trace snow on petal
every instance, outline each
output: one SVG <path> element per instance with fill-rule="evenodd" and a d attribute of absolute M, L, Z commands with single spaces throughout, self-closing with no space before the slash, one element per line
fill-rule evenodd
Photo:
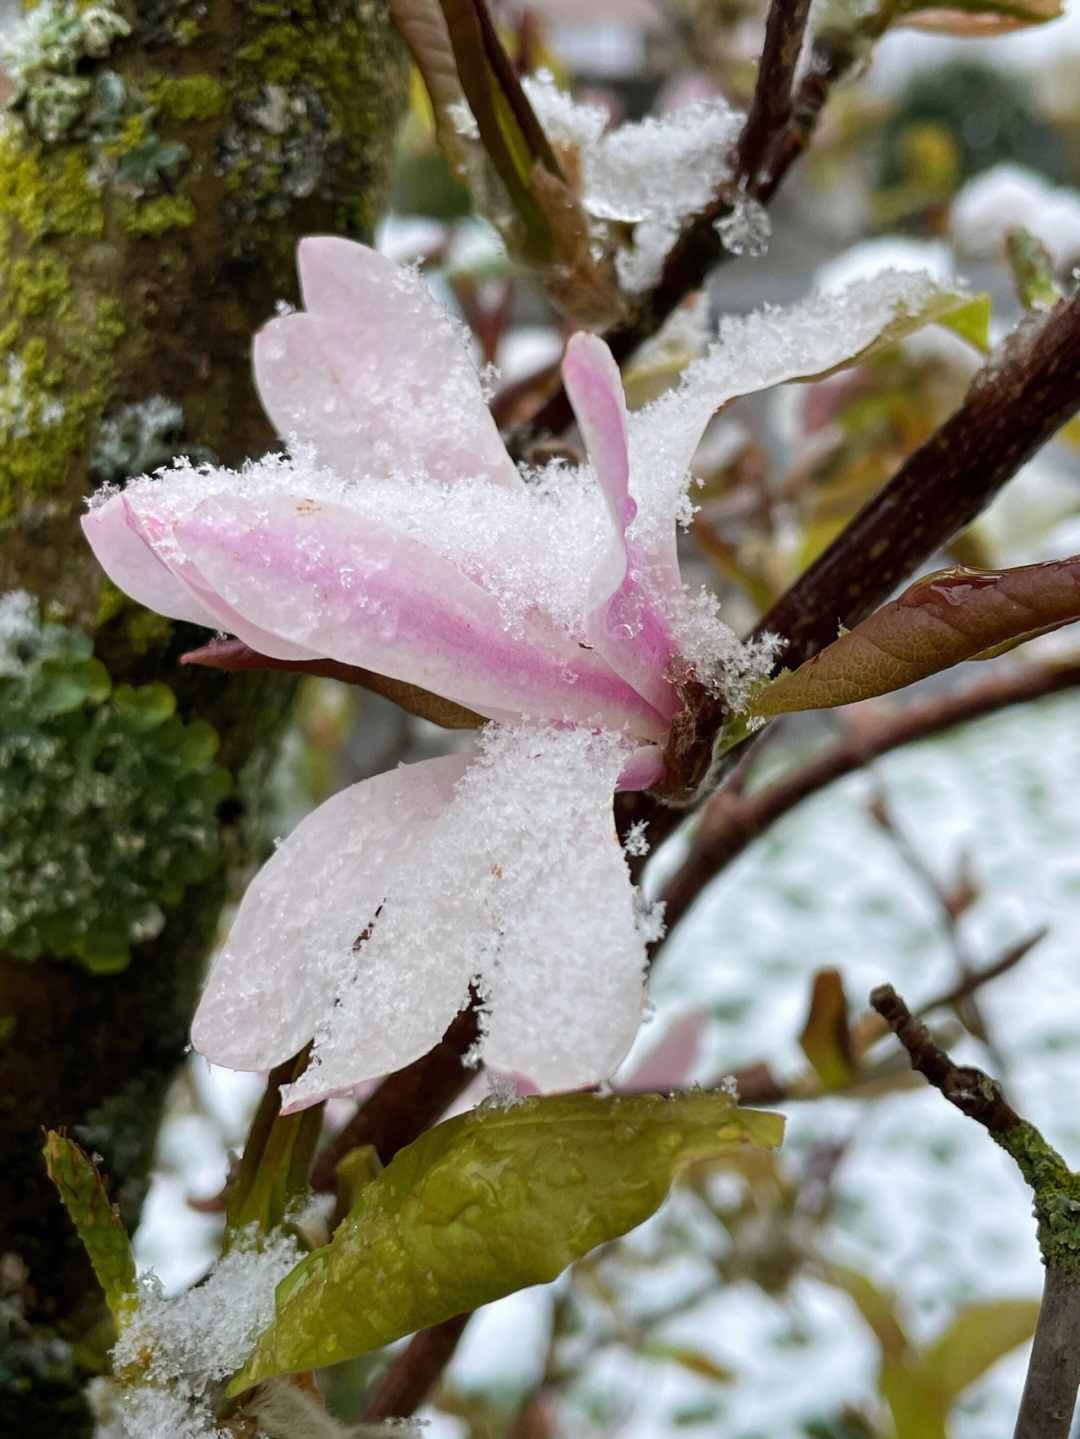
<path fill-rule="evenodd" d="M 674 513 L 690 519 L 686 491 L 689 465 L 711 416 L 730 400 L 786 382 L 816 378 L 870 353 L 876 346 L 942 316 L 973 298 L 918 272 L 883 271 L 870 280 L 856 281 L 837 293 L 816 294 L 790 307 L 763 309 L 744 316 L 727 316 L 720 322 L 718 338 L 705 355 L 686 369 L 681 384 L 629 418 L 630 488 L 639 510 L 629 533 L 648 549 L 665 542 Z"/>
<path fill-rule="evenodd" d="M 401 268 L 371 249 L 334 236 L 303 239 L 298 250 L 301 282 L 307 312 L 274 318 L 256 337 L 253 350 L 256 379 L 263 405 L 282 435 L 307 441 L 344 478 L 419 472 L 448 484 L 459 478 L 484 476 L 501 485 L 518 487 L 523 483 L 501 442 L 460 329 L 437 303 L 416 271 Z"/>
<path fill-rule="evenodd" d="M 484 969 L 483 986 L 487 1006 L 481 1050 L 488 1066 L 524 1074 L 543 1089 L 563 1089 L 598 1083 L 608 1079 L 629 1049 L 641 1021 L 646 940 L 657 927 L 641 915 L 613 823 L 611 795 L 626 758 L 626 746 L 617 735 L 570 731 L 517 729 L 490 737 L 483 761 L 472 767 L 460 785 L 458 803 L 486 814 L 485 844 L 498 867 L 489 888 L 499 935 L 494 967 Z"/>
<path fill-rule="evenodd" d="M 602 661 L 541 617 L 514 633 L 504 623 L 498 600 L 425 545 L 341 505 L 283 494 L 265 494 L 256 505 L 230 493 L 218 493 L 196 505 L 173 529 L 173 540 L 207 585 L 233 612 L 295 646 L 417 685 L 492 717 L 527 714 L 575 723 L 600 723 L 614 729 L 629 728 L 642 739 L 657 739 L 665 730 L 664 722 L 645 700 Z"/>
<path fill-rule="evenodd" d="M 125 593 L 148 608 L 167 617 L 213 628 L 219 625 L 218 619 L 181 580 L 175 576 L 146 540 L 127 496 L 122 493 L 113 493 L 102 502 L 96 503 L 82 519 L 84 532 L 106 574 Z"/>
<path fill-rule="evenodd" d="M 636 504 L 630 495 L 625 400 L 617 365 L 603 341 L 589 334 L 576 334 L 569 342 L 562 368 L 564 383 L 612 519 L 613 543 L 594 575 L 593 608 L 588 617 L 586 631 L 590 644 L 670 721 L 681 704 L 666 676 L 677 650 L 668 622 L 658 608 L 642 573 L 649 565 L 640 545 L 627 542 L 626 530 L 636 516 Z"/>
<path fill-rule="evenodd" d="M 366 942 L 356 942 L 381 921 L 378 911 L 410 865 L 415 850 L 450 803 L 467 760 L 454 756 L 400 768 L 342 790 L 308 816 L 280 846 L 247 890 L 209 979 L 191 1030 L 194 1047 L 218 1065 L 243 1070 L 267 1069 L 298 1052 L 320 1028 L 355 969 L 367 966 Z M 435 954 L 412 999 L 427 995 L 438 1013 L 431 1015 L 422 1004 L 395 1006 L 389 995 L 376 996 L 381 1010 L 368 1016 L 363 1028 L 364 1053 L 355 1055 L 353 1082 L 397 1066 L 396 1056 L 420 1045 L 419 1053 L 437 1040 L 463 998 L 469 976 L 451 975 Z M 401 956 L 399 982 L 407 989 L 424 956 L 418 951 Z M 377 1052 L 381 1041 L 391 1045 L 385 1056 Z M 389 1032 L 378 1021 L 393 1018 Z"/>

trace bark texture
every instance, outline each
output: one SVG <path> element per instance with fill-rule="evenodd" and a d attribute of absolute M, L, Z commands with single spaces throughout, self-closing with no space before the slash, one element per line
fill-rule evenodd
<path fill-rule="evenodd" d="M 132 1223 L 137 1216 L 165 1090 L 183 1052 L 190 1015 L 223 898 L 262 842 L 258 814 L 267 761 L 294 682 L 278 674 L 225 675 L 176 665 L 178 655 L 205 636 L 131 606 L 102 576 L 78 528 L 85 495 L 188 452 L 232 464 L 275 443 L 250 383 L 250 336 L 281 298 L 297 303 L 294 246 L 302 234 L 333 232 L 365 237 L 382 203 L 393 133 L 405 96 L 404 62 L 380 4 L 263 0 L 131 0 L 109 6 L 106 32 L 72 33 L 44 66 L 25 56 L 14 99 L 0 118 L 0 595 L 24 590 L 66 631 L 89 635 L 115 686 L 167 683 L 185 727 L 196 717 L 214 726 L 231 786 L 200 842 L 210 848 L 204 882 L 182 886 L 162 872 L 158 899 L 164 923 L 154 936 L 133 930 L 127 967 L 98 973 L 76 956 L 26 952 L 33 913 L 19 932 L 22 952 L 0 955 L 0 1433 L 63 1439 L 91 1432 L 82 1389 L 112 1339 L 100 1295 L 40 1160 L 42 1126 L 64 1126 L 101 1157 Z M 67 741 L 82 744 L 79 725 L 101 725 L 123 692 L 72 709 L 65 719 Z M 26 875 L 13 873 L 0 847 L 0 930 L 17 899 L 26 915 Z M 5 824 L 27 807 L 0 755 L 0 814 Z M 40 801 L 63 852 L 62 795 Z M 125 819 L 104 807 L 98 817 L 103 848 Z M 177 726 L 161 725 L 161 744 L 177 747 Z M 157 688 L 141 692 L 147 703 L 172 704 Z M 0 667 L 0 708 L 12 688 Z M 44 20 L 61 7 L 42 0 Z"/>

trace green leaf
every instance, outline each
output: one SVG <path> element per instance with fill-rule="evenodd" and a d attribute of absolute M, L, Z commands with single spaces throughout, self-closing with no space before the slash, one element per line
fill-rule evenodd
<path fill-rule="evenodd" d="M 106 1184 L 95 1163 L 78 1144 L 59 1131 L 47 1131 L 44 1152 L 48 1173 L 76 1227 L 111 1311 L 117 1319 L 137 1308 L 136 1268 L 129 1238 L 117 1210 L 110 1201 Z"/>
<path fill-rule="evenodd" d="M 660 1361 L 674 1362 L 692 1374 L 719 1383 L 732 1383 L 737 1377 L 734 1371 L 727 1367 L 718 1363 L 698 1350 L 685 1345 L 657 1342 L 644 1345 L 639 1353 L 644 1357 Z"/>
<path fill-rule="evenodd" d="M 310 1057 L 310 1044 L 301 1054 L 284 1062 L 271 1072 L 264 1095 L 253 1119 L 239 1166 L 229 1186 L 226 1203 L 226 1247 L 230 1247 L 234 1235 L 255 1225 L 262 1234 L 269 1234 L 283 1224 L 292 1205 L 308 1195 L 312 1161 L 322 1129 L 323 1103 L 289 1115 L 281 1116 L 281 1088 L 301 1075 Z"/>
<path fill-rule="evenodd" d="M 961 1311 L 951 1325 L 929 1348 L 923 1356 L 926 1370 L 941 1382 L 951 1397 L 959 1396 L 966 1388 L 978 1380 L 995 1362 L 1032 1337 L 1040 1308 L 1038 1300 L 1000 1300 L 974 1304 Z"/>
<path fill-rule="evenodd" d="M 989 36 L 1032 25 L 1043 24 L 1061 16 L 1064 10 L 1063 0 L 899 0 L 892 14 L 917 27 L 953 34 Z"/>
<path fill-rule="evenodd" d="M 1055 279 L 1053 260 L 1042 241 L 1022 226 L 1011 230 L 1007 237 L 1007 255 L 1018 297 L 1026 310 L 1050 310 L 1062 297 L 1062 292 Z"/>
<path fill-rule="evenodd" d="M 895 1296 L 880 1288 L 858 1269 L 834 1262 L 825 1262 L 823 1266 L 823 1277 L 826 1283 L 844 1291 L 855 1304 L 862 1317 L 877 1339 L 882 1352 L 883 1360 L 900 1365 L 910 1353 L 909 1341 L 897 1317 Z"/>
<path fill-rule="evenodd" d="M 398 1153 L 385 1170 L 368 1184 L 329 1245 L 308 1255 L 278 1287 L 276 1318 L 229 1389 L 233 1395 L 268 1377 L 345 1360 L 520 1289 L 554 1279 L 569 1263 L 640 1224 L 660 1206 L 676 1174 L 690 1162 L 714 1157 L 747 1142 L 772 1147 L 781 1141 L 783 1122 L 779 1116 L 741 1110 L 723 1093 L 692 1092 L 669 1097 L 578 1094 L 531 1098 L 508 1107 L 479 1109 L 441 1124 Z"/>
<path fill-rule="evenodd" d="M 888 1404 L 892 1415 L 895 1439 L 948 1439 L 946 1423 L 950 1404 L 949 1396 L 944 1393 L 941 1384 L 919 1367 L 909 1367 L 901 1363 L 885 1362 L 878 1377 L 881 1394 Z"/>
<path fill-rule="evenodd" d="M 799 667 L 762 688 L 749 706 L 751 714 L 771 716 L 792 711 L 835 707 L 894 691 L 930 675 L 1080 619 L 1080 555 L 1066 559 L 996 572 L 957 569 L 928 575 Z"/>
<path fill-rule="evenodd" d="M 825 968 L 815 975 L 810 1007 L 799 1043 L 826 1090 L 839 1090 L 849 1085 L 856 1073 L 852 1050 L 847 1001 L 839 971 Z"/>

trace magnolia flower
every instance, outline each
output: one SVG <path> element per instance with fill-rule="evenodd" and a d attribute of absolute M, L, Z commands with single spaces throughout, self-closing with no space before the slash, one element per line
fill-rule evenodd
<path fill-rule="evenodd" d="M 685 595 L 675 554 L 675 517 L 686 510 L 687 466 L 710 414 L 730 396 L 825 367 L 865 348 L 900 308 L 910 317 L 940 294 L 917 277 L 794 310 L 729 322 L 718 346 L 689 372 L 681 388 L 628 420 L 618 370 L 602 340 L 583 334 L 570 340 L 562 370 L 590 463 L 520 475 L 501 443 L 461 336 L 418 277 L 362 246 L 321 237 L 299 247 L 304 311 L 274 318 L 255 339 L 255 373 L 263 405 L 292 448 L 234 472 L 187 462 L 99 497 L 83 524 L 105 571 L 128 594 L 164 615 L 231 632 L 257 653 L 281 661 L 331 659 L 436 693 L 488 720 L 475 753 L 406 766 L 348 788 L 306 818 L 250 885 L 208 983 L 192 1029 L 196 1049 L 228 1068 L 266 1070 L 314 1040 L 311 1062 L 286 1098 L 296 1108 L 414 1060 L 436 1041 L 475 984 L 483 1002 L 481 1050 L 489 1066 L 520 1073 L 545 1088 L 578 1086 L 607 1078 L 628 1050 L 641 1015 L 645 946 L 659 925 L 634 894 L 612 824 L 612 791 L 658 785 L 687 684 L 722 689 L 730 703 L 769 660 L 740 646 L 706 601 Z"/>

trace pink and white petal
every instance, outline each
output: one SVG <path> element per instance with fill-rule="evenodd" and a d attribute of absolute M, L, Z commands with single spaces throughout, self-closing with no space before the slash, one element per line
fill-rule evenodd
<path fill-rule="evenodd" d="M 659 745 L 639 746 L 626 760 L 615 787 L 618 792 L 641 790 L 648 789 L 662 780 L 666 771 L 663 746 Z"/>
<path fill-rule="evenodd" d="M 459 329 L 433 297 L 419 275 L 360 245 L 335 237 L 311 237 L 300 242 L 299 265 L 306 313 L 276 318 L 255 337 L 254 374 L 265 410 L 283 435 L 313 443 L 321 458 L 345 478 L 418 472 L 447 483 L 461 476 L 486 476 L 494 482 L 519 488 L 523 482 L 502 444 Z"/>
<path fill-rule="evenodd" d="M 641 1023 L 646 946 L 636 898 L 612 821 L 612 792 L 627 753 L 616 737 L 574 731 L 502 734 L 488 740 L 488 770 L 473 767 L 459 789 L 460 814 L 483 784 L 503 794 L 503 814 L 488 824 L 485 842 L 497 857 L 497 873 L 488 888 L 497 938 L 496 964 L 483 971 L 487 1014 L 482 1045 L 485 1061 L 494 1068 L 521 1073 L 544 1089 L 571 1089 L 608 1079 L 627 1052 Z"/>
<path fill-rule="evenodd" d="M 494 718 L 528 714 L 567 723 L 597 724 L 628 731 L 642 740 L 659 740 L 667 722 L 597 655 L 545 624 L 536 635 L 526 623 L 521 633 L 506 629 L 497 599 L 424 545 L 342 506 L 279 494 L 265 496 L 256 504 L 222 494 L 197 506 L 175 531 L 175 539 L 204 585 L 240 618 L 232 627 L 250 645 L 241 620 L 296 647 L 414 684 Z"/>
<path fill-rule="evenodd" d="M 378 912 L 407 870 L 416 849 L 447 808 L 468 760 L 455 756 L 400 768 L 350 787 L 329 799 L 295 829 L 258 873 L 245 894 L 207 984 L 191 1029 L 194 1047 L 217 1065 L 240 1070 L 265 1070 L 298 1052 L 320 1029 L 335 1007 L 352 970 L 363 961 L 367 941 L 356 943 L 365 930 L 378 928 Z M 352 1073 L 325 1086 L 320 1096 L 397 1066 L 392 1053 L 388 1063 L 377 1035 L 371 1058 L 358 1046 Z M 436 1042 L 455 1009 L 450 996 L 441 1024 L 431 1023 L 430 1043 Z M 419 956 L 407 955 L 408 965 L 416 963 Z"/>
<path fill-rule="evenodd" d="M 234 633 L 253 649 L 272 658 L 284 660 L 309 660 L 321 657 L 318 652 L 291 643 L 248 621 L 234 610 L 206 581 L 177 544 L 175 536 L 192 507 L 172 509 L 167 478 L 162 478 L 158 488 L 131 487 L 124 495 L 129 501 L 129 521 L 154 555 L 168 556 L 168 569 L 174 578 L 202 609 L 204 617 L 196 621 L 213 629 Z"/>
<path fill-rule="evenodd" d="M 84 532 L 99 562 L 111 580 L 126 594 L 148 608 L 167 617 L 217 629 L 218 620 L 190 588 L 178 578 L 146 539 L 126 494 L 118 493 L 91 509 L 82 519 Z"/>
<path fill-rule="evenodd" d="M 590 458 L 618 532 L 622 535 L 636 514 L 636 506 L 629 493 L 629 472 L 626 407 L 620 372 L 608 347 L 598 336 L 582 332 L 573 335 L 568 342 L 561 367 L 564 383 Z"/>
<path fill-rule="evenodd" d="M 699 1010 L 691 1013 L 676 1023 L 642 1061 L 618 1082 L 617 1088 L 624 1091 L 667 1091 L 687 1084 L 692 1070 L 697 1060 L 707 1027 L 704 1013 Z"/>
<path fill-rule="evenodd" d="M 609 664 L 670 721 L 681 705 L 665 674 L 678 649 L 669 625 L 642 580 L 653 564 L 626 535 L 637 508 L 630 494 L 625 400 L 618 368 L 606 344 L 596 336 L 581 333 L 570 338 L 562 368 L 564 381 L 613 523 L 612 545 L 593 575 L 594 608 L 587 620 L 587 639 Z"/>

